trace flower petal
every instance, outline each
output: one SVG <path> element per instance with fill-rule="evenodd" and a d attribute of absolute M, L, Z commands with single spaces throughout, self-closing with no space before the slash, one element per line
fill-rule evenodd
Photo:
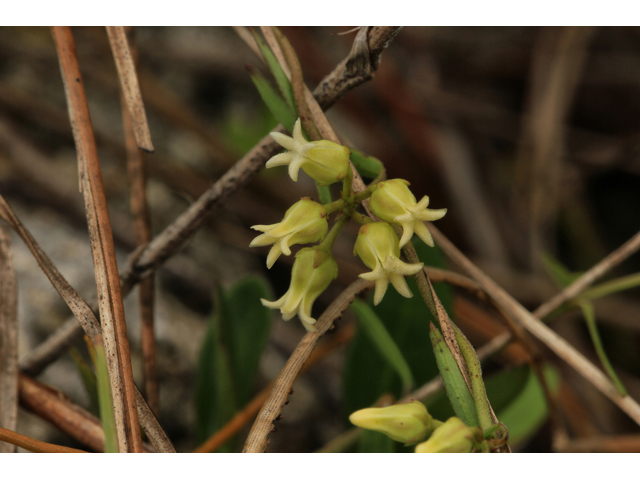
<path fill-rule="evenodd" d="M 384 296 L 387 290 L 389 281 L 388 277 L 385 276 L 377 279 L 375 284 L 374 301 L 374 306 L 376 306 L 380 303 Z"/>
<path fill-rule="evenodd" d="M 270 135 L 274 141 L 286 149 L 291 151 L 296 149 L 296 140 L 293 138 L 279 132 L 271 132 Z"/>
<path fill-rule="evenodd" d="M 431 247 L 435 245 L 431 234 L 425 224 L 421 220 L 416 220 L 414 226 L 414 230 L 416 234 L 420 238 L 421 238 L 423 242 Z"/>
<path fill-rule="evenodd" d="M 391 273 L 389 276 L 390 281 L 396 290 L 403 296 L 410 299 L 413 295 L 406 282 L 405 278 L 401 274 L 395 273 Z"/>

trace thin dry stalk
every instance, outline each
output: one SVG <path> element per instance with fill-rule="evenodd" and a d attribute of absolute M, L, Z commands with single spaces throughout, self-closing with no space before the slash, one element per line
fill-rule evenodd
<path fill-rule="evenodd" d="M 18 360 L 17 356 L 18 344 L 17 299 L 17 291 L 16 276 L 10 246 L 10 239 L 9 232 L 5 225 L 0 225 L 0 426 L 8 430 L 16 430 L 18 415 Z M 13 444 L 0 442 L 0 453 L 11 453 L 16 451 Z"/>
<path fill-rule="evenodd" d="M 528 311 L 486 275 L 465 256 L 436 228 L 431 225 L 431 231 L 435 240 L 449 258 L 467 272 L 470 277 L 477 281 L 489 296 L 506 312 L 510 315 L 528 331 L 544 343 L 611 400 L 637 423 L 640 424 L 640 405 L 628 395 L 623 397 L 619 395 L 615 387 L 601 371 L 567 342 Z"/>
<path fill-rule="evenodd" d="M 73 403 L 60 392 L 33 379 L 21 373 L 19 378 L 20 392 L 20 402 L 23 407 L 39 416 L 88 447 L 92 450 L 98 452 L 104 451 L 104 436 L 101 424 L 99 419 Z"/>
<path fill-rule="evenodd" d="M 276 379 L 274 385 L 262 407 L 245 443 L 243 453 L 264 453 L 268 445 L 268 434 L 273 430 L 273 423 L 281 411 L 291 391 L 294 382 L 321 336 L 332 327 L 334 320 L 340 317 L 357 295 L 364 291 L 373 287 L 373 282 L 359 279 L 346 288 L 329 306 L 318 319 L 316 325 L 317 331 L 306 333 L 292 354 Z"/>
<path fill-rule="evenodd" d="M 91 121 L 75 49 L 75 42 L 70 27 L 53 27 L 53 34 L 58 53 L 68 106 L 70 119 L 78 154 L 79 175 L 86 208 L 103 331 L 106 357 L 118 357 L 118 368 L 109 372 L 114 410 L 118 448 L 120 452 L 142 452 L 142 446 L 135 397 L 135 392 L 118 271 L 108 209 Z"/>
<path fill-rule="evenodd" d="M 612 435 L 608 436 L 596 436 L 571 440 L 561 443 L 556 450 L 563 453 L 636 453 L 640 452 L 640 435 L 623 435 L 615 436 Z"/>
<path fill-rule="evenodd" d="M 127 156 L 127 166 L 130 188 L 130 202 L 134 225 L 135 240 L 138 247 L 148 244 L 151 239 L 150 213 L 146 195 L 146 178 L 145 155 L 137 146 L 135 132 L 130 113 L 127 109 L 126 98 L 123 92 L 121 96 L 123 123 Z M 152 274 L 140 281 L 138 292 L 141 324 L 141 345 L 143 364 L 143 392 L 151 409 L 155 412 L 159 412 L 159 395 L 156 362 L 156 347 L 154 327 L 155 276 Z M 136 52 L 132 47 L 131 54 L 133 66 L 135 66 Z M 113 27 L 107 27 L 108 31 Z"/>
<path fill-rule="evenodd" d="M 21 434 L 0 427 L 0 440 L 36 453 L 88 453 L 84 451 L 43 442 Z"/>
<path fill-rule="evenodd" d="M 256 395 L 241 411 L 237 412 L 231 420 L 224 426 L 212 435 L 200 446 L 193 453 L 203 453 L 214 452 L 254 418 L 257 414 L 267 398 L 273 387 L 275 382 L 271 382 Z M 313 351 L 300 371 L 301 375 L 335 349 L 350 341 L 356 332 L 353 323 L 343 328 L 333 336 L 331 340 L 320 346 Z"/>
<path fill-rule="evenodd" d="M 101 327 L 93 311 L 89 306 L 68 283 L 60 273 L 29 232 L 20 222 L 0 194 L 0 217 L 8 223 L 25 242 L 43 271 L 76 317 L 72 321 L 81 326 L 80 331 L 84 331 L 94 344 L 101 342 Z M 137 406 L 141 424 L 157 452 L 176 452 L 148 406 L 136 388 Z M 107 362 L 113 361 L 113 358 L 107 357 Z M 63 327 L 68 328 L 69 322 Z"/>
<path fill-rule="evenodd" d="M 142 149 L 148 152 L 154 152 L 144 106 L 136 72 L 134 60 L 131 53 L 126 35 L 125 28 L 121 26 L 107 26 L 106 29 L 119 77 L 124 99 L 130 116 L 135 138 L 138 148 Z"/>

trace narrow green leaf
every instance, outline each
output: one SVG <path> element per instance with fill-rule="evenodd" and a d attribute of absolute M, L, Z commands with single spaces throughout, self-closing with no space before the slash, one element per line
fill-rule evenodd
<path fill-rule="evenodd" d="M 287 104 L 278 94 L 264 76 L 256 70 L 252 70 L 251 73 L 251 78 L 261 97 L 269 109 L 276 119 L 280 123 L 291 132 L 293 128 L 296 118 Z"/>
<path fill-rule="evenodd" d="M 403 393 L 406 394 L 410 392 L 414 384 L 413 376 L 411 370 L 402 353 L 380 319 L 373 310 L 372 308 L 362 301 L 357 299 L 351 304 L 351 308 L 356 315 L 359 325 L 391 367 L 395 370 L 402 380 L 403 389 Z"/>
<path fill-rule="evenodd" d="M 225 309 L 223 305 L 226 300 L 221 287 L 216 295 L 216 306 L 217 312 L 213 315 L 204 339 L 201 349 L 196 381 L 196 430 L 198 441 L 203 442 L 213 433 L 226 423 L 233 415 L 236 409 L 236 400 L 229 358 L 227 348 L 223 345 L 220 331 L 222 320 L 221 316 Z"/>
<path fill-rule="evenodd" d="M 118 451 L 115 427 L 115 421 L 113 415 L 113 409 L 108 370 L 107 367 L 105 354 L 103 345 L 100 342 L 89 349 L 95 367 L 100 415 L 105 441 L 105 453 L 117 453 Z"/>
<path fill-rule="evenodd" d="M 507 426 L 509 433 L 509 443 L 512 447 L 516 447 L 536 432 L 546 419 L 548 415 L 548 408 L 542 387 L 534 373 L 529 370 L 527 380 L 522 390 L 505 408 L 497 412 L 498 419 Z M 556 369 L 545 365 L 544 374 L 547 382 L 552 393 L 557 393 L 560 383 L 560 376 Z M 491 392 L 494 388 L 495 379 L 488 379 L 487 384 L 487 390 L 491 399 Z"/>
<path fill-rule="evenodd" d="M 574 273 L 570 271 L 555 258 L 548 254 L 543 254 L 542 257 L 543 261 L 548 272 L 552 279 L 561 287 L 566 287 L 572 283 L 583 274 L 579 273 Z"/>
<path fill-rule="evenodd" d="M 367 155 L 358 150 L 351 148 L 351 161 L 361 176 L 372 179 L 377 178 L 384 170 L 383 163 L 378 159 L 372 156 Z"/>
<path fill-rule="evenodd" d="M 362 429 L 362 431 L 358 439 L 357 449 L 358 453 L 396 453 L 396 446 L 399 445 L 386 435 L 382 433 L 374 431 Z"/>
<path fill-rule="evenodd" d="M 640 285 L 640 274 L 636 273 L 599 284 L 589 289 L 580 295 L 578 299 L 589 300 L 593 300 L 629 289 L 639 287 Z"/>
<path fill-rule="evenodd" d="M 438 367 L 441 374 L 447 395 L 456 414 L 466 425 L 473 427 L 479 427 L 479 422 L 473 398 L 457 365 L 453 356 L 448 348 L 440 331 L 431 322 L 430 327 L 430 336 Z"/>
<path fill-rule="evenodd" d="M 95 414 L 99 414 L 99 402 L 96 376 L 92 368 L 90 367 L 76 348 L 71 348 L 70 353 L 73 361 L 77 368 L 90 401 L 90 411 Z"/>
<path fill-rule="evenodd" d="M 614 384 L 618 392 L 622 396 L 628 395 L 625 387 L 613 368 L 603 346 L 597 327 L 593 305 L 589 302 L 580 300 L 579 305 L 584 315 L 593 344 L 600 361 L 610 379 Z"/>
<path fill-rule="evenodd" d="M 257 44 L 279 87 L 281 92 L 294 115 L 296 118 L 298 116 L 292 86 L 278 61 L 270 48 L 262 38 L 255 30 L 251 29 L 251 31 Z M 287 128 L 292 131 L 288 126 Z"/>
<path fill-rule="evenodd" d="M 225 301 L 222 305 L 222 326 L 223 342 L 228 348 L 238 407 L 242 408 L 250 399 L 253 390 L 261 356 L 268 342 L 271 326 L 272 311 L 261 303 L 260 298 L 270 299 L 272 295 L 268 286 L 264 280 L 256 276 L 251 276 L 237 282 L 230 290 Z"/>

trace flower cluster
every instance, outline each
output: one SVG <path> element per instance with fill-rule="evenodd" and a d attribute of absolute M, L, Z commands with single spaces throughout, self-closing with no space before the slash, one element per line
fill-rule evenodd
<path fill-rule="evenodd" d="M 316 321 L 311 315 L 312 304 L 337 275 L 338 266 L 331 252 L 333 243 L 342 227 L 352 218 L 362 223 L 353 251 L 371 271 L 360 275 L 363 279 L 375 281 L 374 305 L 381 303 L 390 282 L 401 295 L 408 297 L 413 296 L 404 277 L 415 274 L 423 268 L 423 263 L 407 264 L 400 259 L 400 248 L 409 242 L 414 233 L 430 246 L 434 245 L 432 237 L 424 222 L 437 220 L 445 215 L 446 209 L 428 210 L 429 198 L 425 196 L 418 202 L 409 189 L 407 180 L 394 179 L 371 184 L 364 192 L 354 193 L 351 188 L 353 176 L 350 164 L 350 152 L 348 148 L 327 140 L 307 141 L 303 135 L 299 118 L 294 127 L 292 137 L 276 132 L 271 133 L 272 138 L 287 150 L 268 160 L 265 167 L 287 166 L 291 180 L 297 181 L 300 168 L 321 187 L 343 181 L 342 199 L 324 206 L 308 198 L 303 198 L 288 209 L 282 221 L 272 225 L 258 225 L 251 227 L 263 233 L 250 242 L 252 247 L 272 245 L 267 258 L 267 267 L 271 268 L 280 255 L 291 255 L 291 245 L 321 242 L 318 246 L 304 248 L 296 254 L 292 272 L 292 278 L 289 290 L 278 300 L 271 302 L 263 299 L 262 303 L 267 307 L 280 309 L 284 319 L 289 320 L 297 314 L 307 330 L 314 331 Z M 365 198 L 370 198 L 371 212 L 383 221 L 374 221 L 356 212 L 356 208 Z M 340 212 L 330 231 L 328 219 L 332 212 Z M 396 232 L 394 226 L 402 228 L 401 239 Z"/>

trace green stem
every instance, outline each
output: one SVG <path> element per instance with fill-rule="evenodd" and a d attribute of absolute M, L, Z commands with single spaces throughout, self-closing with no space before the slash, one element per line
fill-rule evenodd
<path fill-rule="evenodd" d="M 330 253 L 333 245 L 338 235 L 342 229 L 348 222 L 350 220 L 350 216 L 344 214 L 337 219 L 329 232 L 320 244 L 319 247 L 326 250 Z"/>
<path fill-rule="evenodd" d="M 424 270 L 421 270 L 414 276 L 420 293 L 425 303 L 435 318 L 439 318 L 437 312 L 435 303 Z M 412 244 L 409 241 L 402 249 L 404 255 L 409 263 L 419 263 L 420 260 Z"/>
<path fill-rule="evenodd" d="M 350 165 L 347 169 L 346 175 L 343 180 L 343 186 L 342 197 L 348 205 L 352 202 L 353 196 L 352 186 L 353 180 L 353 171 Z"/>
<path fill-rule="evenodd" d="M 371 182 L 370 186 L 369 184 L 366 189 L 358 193 L 353 197 L 354 201 L 354 202 L 359 203 L 366 199 L 370 197 L 376 187 L 376 183 Z"/>
<path fill-rule="evenodd" d="M 481 365 L 474 348 L 466 337 L 456 325 L 451 322 L 451 326 L 453 327 L 458 345 L 467 365 L 477 414 L 481 429 L 484 431 L 492 427 L 493 422 L 482 376 Z"/>
<path fill-rule="evenodd" d="M 582 300 L 593 300 L 625 290 L 640 286 L 640 274 L 634 274 L 626 276 L 600 284 L 584 292 L 579 298 Z"/>
<path fill-rule="evenodd" d="M 322 186 L 316 185 L 317 190 L 319 197 L 320 203 L 324 205 L 329 204 L 331 204 L 332 200 L 332 198 L 331 191 L 329 186 Z"/>
<path fill-rule="evenodd" d="M 611 380 L 614 384 L 618 392 L 622 396 L 626 396 L 627 392 L 624 386 L 614 370 L 603 347 L 601 339 L 597 328 L 593 306 L 590 302 L 580 300 L 579 305 L 583 312 L 594 347 L 601 363 Z"/>
<path fill-rule="evenodd" d="M 374 220 L 367 216 L 355 211 L 356 210 L 351 210 L 350 212 L 350 216 L 359 223 L 361 224 L 374 223 Z"/>
<path fill-rule="evenodd" d="M 336 211 L 341 210 L 345 208 L 346 204 L 344 200 L 340 199 L 327 204 L 323 205 L 327 214 L 330 214 Z"/>

